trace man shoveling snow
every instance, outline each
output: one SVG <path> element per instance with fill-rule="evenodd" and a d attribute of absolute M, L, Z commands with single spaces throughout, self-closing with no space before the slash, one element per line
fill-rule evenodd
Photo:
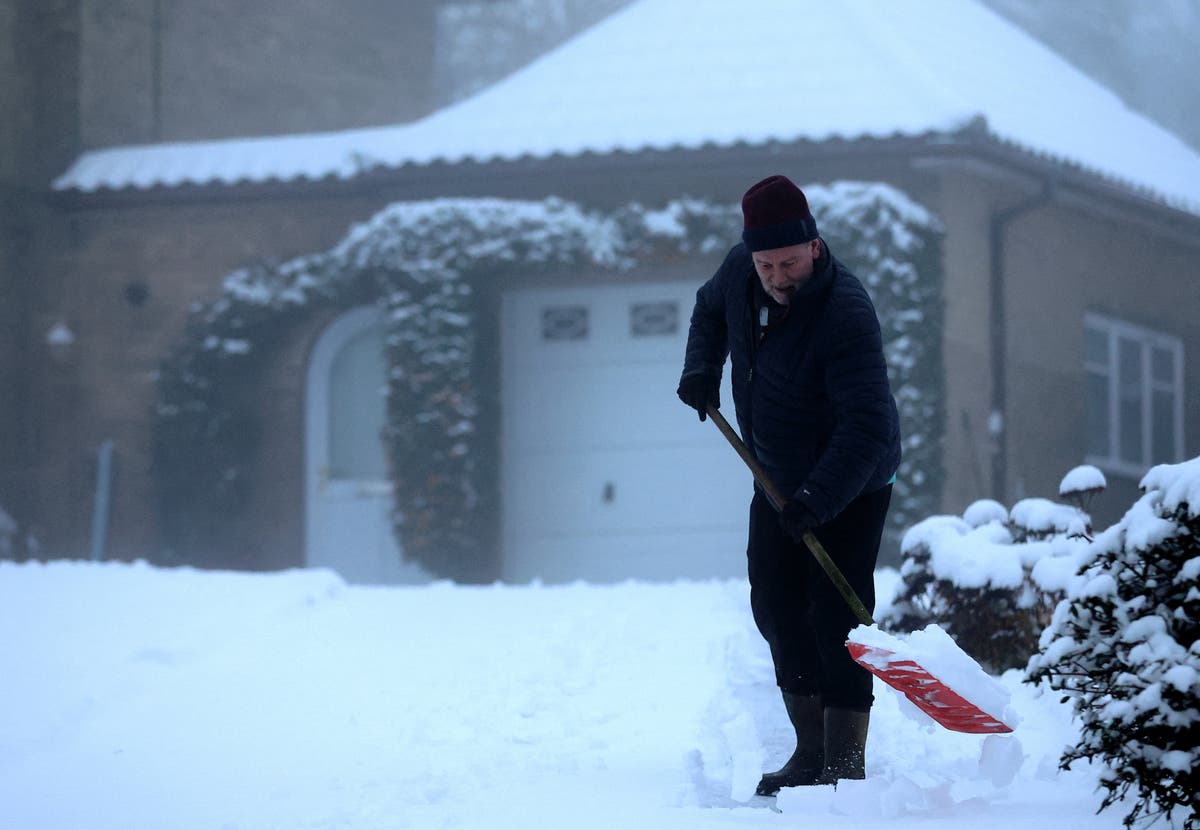
<path fill-rule="evenodd" d="M 871 675 L 845 649 L 847 634 L 859 621 L 806 550 L 802 539 L 809 530 L 834 552 L 838 568 L 869 610 L 874 604 L 873 575 L 900 454 L 899 418 L 889 384 L 878 317 L 863 285 L 831 252 L 819 234 L 804 193 L 785 176 L 772 176 L 751 187 L 743 198 L 744 234 L 715 275 L 698 290 L 678 396 L 704 419 L 709 407 L 718 408 L 721 373 L 727 354 L 732 358 L 734 403 L 741 432 L 755 457 L 789 497 L 779 504 L 758 486 L 750 509 L 748 558 L 752 610 L 759 630 L 769 645 L 787 713 L 796 733 L 797 747 L 782 769 L 763 775 L 756 792 L 771 796 L 781 788 L 863 778 L 869 714 L 873 699 Z"/>

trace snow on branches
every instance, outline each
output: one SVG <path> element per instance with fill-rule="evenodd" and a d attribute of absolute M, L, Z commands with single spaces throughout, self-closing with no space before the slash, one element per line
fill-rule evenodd
<path fill-rule="evenodd" d="M 894 630 L 914 630 L 936 622 L 951 634 L 963 649 L 993 673 L 1026 665 L 1057 602 L 1064 596 L 1068 580 L 1077 570 L 1091 519 L 1080 509 L 1034 497 L 1016 503 L 1010 511 L 998 502 L 986 499 L 975 502 L 959 516 L 934 516 L 917 523 L 905 534 L 902 544 L 901 588 L 883 624 Z"/>
<path fill-rule="evenodd" d="M 1079 760 L 1102 760 L 1101 785 L 1107 790 L 1102 809 L 1118 803 L 1129 808 L 1124 824 L 1162 815 L 1181 818 L 1188 830 L 1198 827 L 1197 808 L 1200 797 L 1200 457 L 1181 464 L 1154 466 L 1140 483 L 1144 494 L 1120 521 L 1096 538 L 1040 641 L 1039 652 L 1029 661 L 1029 679 L 1066 693 L 1082 723 L 1080 741 L 1063 755 L 1064 768 Z"/>

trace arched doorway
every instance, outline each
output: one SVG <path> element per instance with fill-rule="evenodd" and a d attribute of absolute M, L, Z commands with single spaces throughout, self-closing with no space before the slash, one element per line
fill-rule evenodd
<path fill-rule="evenodd" d="M 311 567 L 329 567 L 351 582 L 364 584 L 428 582 L 431 576 L 417 565 L 404 562 L 390 520 L 393 498 L 381 435 L 385 423 L 387 378 L 384 317 L 379 308 L 358 308 L 340 316 L 324 331 L 311 354 L 306 385 L 306 564 Z"/>

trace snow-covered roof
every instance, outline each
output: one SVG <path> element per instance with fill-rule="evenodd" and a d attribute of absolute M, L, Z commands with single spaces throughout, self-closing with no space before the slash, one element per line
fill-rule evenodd
<path fill-rule="evenodd" d="M 351 177 L 382 167 L 661 149 L 953 132 L 982 117 L 995 137 L 1051 159 L 1077 165 L 1178 208 L 1200 214 L 1200 154 L 1169 131 L 1126 107 L 1114 93 L 1081 73 L 1047 47 L 973 0 L 923 0 L 919 3 L 887 3 L 876 0 L 759 0 L 745 4 L 719 0 L 639 0 L 505 79 L 467 99 L 410 124 L 329 133 L 109 148 L 85 153 L 54 184 L 55 189 L 83 191 Z"/>

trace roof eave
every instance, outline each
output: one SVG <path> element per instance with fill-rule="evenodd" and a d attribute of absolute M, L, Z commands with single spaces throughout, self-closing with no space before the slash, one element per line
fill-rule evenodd
<path fill-rule="evenodd" d="M 1041 185 L 1051 185 L 1058 201 L 1073 202 L 1091 211 L 1112 212 L 1123 220 L 1168 229 L 1183 234 L 1191 245 L 1200 244 L 1200 215 L 1168 201 L 1165 196 L 1149 188 L 1118 180 L 1069 159 L 1057 158 L 1013 142 L 988 130 L 973 127 L 965 129 L 951 151 L 969 154 L 976 158 L 1029 176 Z"/>
<path fill-rule="evenodd" d="M 255 181 L 185 183 L 170 185 L 104 187 L 89 191 L 76 188 L 49 191 L 52 203 L 66 210 L 77 210 L 141 206 L 152 204 L 182 204 L 287 198 L 322 198 L 341 195 L 365 195 L 400 185 L 407 189 L 419 189 L 422 184 L 449 185 L 456 189 L 482 179 L 493 180 L 512 176 L 549 175 L 564 171 L 610 170 L 615 158 L 634 171 L 640 167 L 695 169 L 698 160 L 716 163 L 741 163 L 747 156 L 762 155 L 766 157 L 799 150 L 825 158 L 867 155 L 906 155 L 947 134 L 932 131 L 915 135 L 897 133 L 886 136 L 877 136 L 720 144 L 708 142 L 694 147 L 647 148 L 638 150 L 592 151 L 496 159 L 428 162 L 375 167 L 352 176 L 301 177 Z"/>
<path fill-rule="evenodd" d="M 633 173 L 640 168 L 693 170 L 706 165 L 744 165 L 760 155 L 764 161 L 786 154 L 803 153 L 806 158 L 906 157 L 910 162 L 972 160 L 996 166 L 1105 203 L 1188 234 L 1200 234 L 1200 215 L 1168 203 L 1161 195 L 1147 189 L 1114 180 L 1070 160 L 1047 156 L 990 132 L 982 118 L 959 130 L 846 138 L 842 137 L 720 145 L 709 143 L 691 148 L 642 149 L 483 160 L 446 161 L 373 168 L 350 177 L 331 176 L 257 181 L 190 183 L 171 186 L 104 188 L 91 192 L 75 189 L 50 191 L 50 203 L 67 211 L 281 199 L 318 199 L 334 197 L 368 197 L 391 190 L 412 191 L 416 198 L 467 195 L 481 182 L 538 175 L 551 179 L 565 172 L 607 171 L 618 158 Z"/>

